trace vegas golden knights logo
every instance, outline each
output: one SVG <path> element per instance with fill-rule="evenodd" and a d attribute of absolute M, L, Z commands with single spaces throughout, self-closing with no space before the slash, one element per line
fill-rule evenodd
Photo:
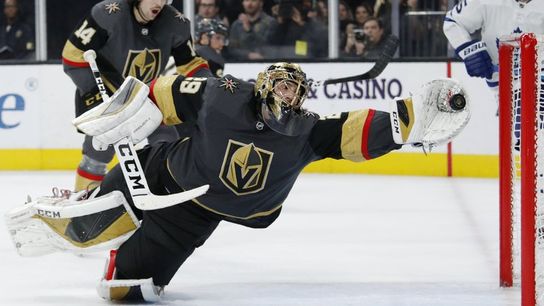
<path fill-rule="evenodd" d="M 220 176 L 221 181 L 231 190 L 238 195 L 243 195 L 258 192 L 264 188 L 272 159 L 273 153 L 257 147 L 252 143 L 246 144 L 231 140 L 229 140 L 222 165 Z"/>
<path fill-rule="evenodd" d="M 123 73 L 123 77 L 132 76 L 145 83 L 149 83 L 154 79 L 158 77 L 161 63 L 161 53 L 160 49 L 146 49 L 142 50 L 130 50 L 126 60 L 125 67 Z"/>

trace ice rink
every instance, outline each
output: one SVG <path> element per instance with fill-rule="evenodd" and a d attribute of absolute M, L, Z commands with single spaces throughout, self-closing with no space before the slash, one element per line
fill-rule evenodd
<path fill-rule="evenodd" d="M 305 174 L 301 176 L 284 205 L 283 213 L 272 226 L 264 230 L 255 230 L 223 222 L 206 244 L 195 252 L 181 268 L 166 290 L 162 305 L 250 306 L 261 305 L 350 305 L 389 306 L 420 305 L 434 306 L 449 305 L 511 306 L 519 305 L 519 289 L 503 289 L 498 287 L 498 181 L 494 179 Z M 96 295 L 95 286 L 103 271 L 106 252 L 82 257 L 69 254 L 54 254 L 36 258 L 18 257 L 2 221 L 0 233 L 0 297 L 0 305 L 107 305 Z M 0 172 L 0 180 L 3 202 L 0 208 L 2 215 L 11 208 L 23 203 L 27 194 L 34 196 L 49 194 L 52 186 L 71 188 L 73 184 L 73 172 Z"/>

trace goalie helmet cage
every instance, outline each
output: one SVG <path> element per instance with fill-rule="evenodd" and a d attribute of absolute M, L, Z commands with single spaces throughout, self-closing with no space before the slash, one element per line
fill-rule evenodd
<path fill-rule="evenodd" d="M 500 285 L 504 287 L 521 286 L 521 306 L 544 306 L 544 241 L 543 237 L 544 197 L 544 90 L 543 74 L 544 64 L 544 36 L 528 33 L 521 35 L 512 35 L 501 37 L 499 44 L 499 112 L 500 208 Z"/>

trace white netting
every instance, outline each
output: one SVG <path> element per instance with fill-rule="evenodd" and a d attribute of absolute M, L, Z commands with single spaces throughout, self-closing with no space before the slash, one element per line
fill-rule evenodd
<path fill-rule="evenodd" d="M 512 208 L 511 212 L 512 218 L 512 248 L 513 272 L 514 284 L 519 285 L 521 277 L 521 232 L 520 228 L 521 206 L 521 158 L 519 150 L 521 143 L 520 133 L 521 133 L 520 124 L 521 82 L 520 49 L 517 47 L 513 49 L 512 60 L 512 91 L 513 113 L 510 117 L 512 121 L 511 145 L 511 153 L 512 159 L 511 163 L 512 179 Z"/>
<path fill-rule="evenodd" d="M 522 192 L 531 192 L 531 198 L 534 194 L 536 206 L 534 213 L 535 225 L 533 232 L 535 239 L 535 264 L 534 268 L 535 276 L 535 298 L 537 306 L 544 306 L 544 40 L 542 36 L 537 36 L 536 54 L 538 60 L 528 59 L 536 65 L 527 69 L 537 77 L 533 89 L 536 94 L 536 101 L 524 101 L 523 106 L 528 105 L 535 108 L 537 118 L 521 118 L 521 106 L 522 93 L 521 89 L 522 79 L 521 62 L 525 56 L 521 54 L 521 49 L 516 38 L 501 39 L 514 47 L 511 54 L 512 58 L 511 76 L 512 80 L 511 94 L 513 109 L 509 117 L 511 121 L 512 127 L 510 135 L 511 139 L 511 148 L 510 175 L 512 179 L 511 190 L 511 207 L 510 214 L 512 223 L 511 234 L 512 260 L 512 273 L 514 285 L 525 287 L 526 284 L 521 284 L 521 241 L 521 208 Z M 536 169 L 535 173 L 531 176 L 535 183 L 537 189 L 524 190 L 528 187 L 522 187 L 521 180 L 522 171 L 526 171 L 521 167 L 522 158 L 528 158 L 527 162 L 534 163 Z M 529 149 L 530 154 L 520 154 L 521 144 L 528 141 L 521 137 L 521 125 L 535 129 L 535 147 Z M 523 70 L 523 74 L 528 72 Z"/>

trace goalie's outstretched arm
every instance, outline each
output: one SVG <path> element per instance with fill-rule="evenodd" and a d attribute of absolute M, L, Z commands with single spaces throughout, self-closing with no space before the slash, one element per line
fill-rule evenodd
<path fill-rule="evenodd" d="M 328 157 L 338 159 L 347 159 L 353 161 L 363 161 L 379 157 L 406 144 L 421 146 L 428 150 L 435 146 L 446 143 L 458 135 L 467 123 L 470 117 L 470 110 L 465 92 L 457 81 L 450 79 L 439 79 L 425 84 L 411 96 L 390 101 L 390 113 L 370 109 L 348 112 L 322 118 L 314 127 L 310 140 L 315 153 L 322 158 Z"/>

